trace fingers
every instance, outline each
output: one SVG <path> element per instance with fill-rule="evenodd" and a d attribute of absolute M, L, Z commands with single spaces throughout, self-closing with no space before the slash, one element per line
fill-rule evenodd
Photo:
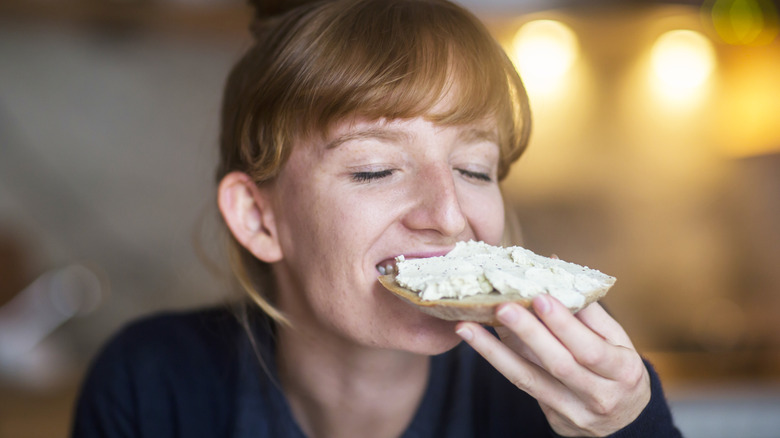
<path fill-rule="evenodd" d="M 534 352 L 533 352 L 523 340 L 513 334 L 513 332 L 508 328 L 504 326 L 495 327 L 495 330 L 502 342 L 508 346 L 512 350 L 516 352 L 532 363 L 540 367 L 542 366 L 541 362 Z"/>
<path fill-rule="evenodd" d="M 641 375 L 643 365 L 622 328 L 598 304 L 582 310 L 583 315 L 576 317 L 557 300 L 547 295 L 542 295 L 534 299 L 533 306 L 536 316 L 521 306 L 511 303 L 500 306 L 496 314 L 505 327 L 497 329 L 503 343 L 492 337 L 468 342 L 500 371 L 513 380 L 523 378 L 507 375 L 517 372 L 511 368 L 513 359 L 521 357 L 525 365 L 531 365 L 544 370 L 576 393 L 585 394 L 592 385 L 599 384 L 600 379 L 628 382 Z M 458 328 L 467 329 L 475 335 L 479 334 L 474 325 L 463 325 Z"/>
<path fill-rule="evenodd" d="M 496 329 L 502 339 L 498 339 L 482 327 L 474 323 L 460 322 L 456 327 L 457 333 L 500 372 L 515 385 L 537 399 L 554 430 L 565 435 L 603 436 L 622 428 L 636 417 L 646 405 L 650 396 L 649 378 L 645 366 L 622 328 L 598 305 L 592 305 L 575 315 L 549 295 L 534 299 L 532 312 L 516 304 L 508 303 L 499 307 L 497 317 L 505 325 Z"/>
<path fill-rule="evenodd" d="M 570 312 L 555 300 L 541 301 L 534 300 L 534 309 L 540 317 L 539 319 L 520 305 L 512 304 L 501 306 L 497 312 L 498 318 L 527 348 L 535 357 L 537 363 L 554 377 L 577 393 L 585 393 L 594 385 L 598 383 L 599 377 L 592 370 L 580 363 L 574 351 L 570 349 L 566 342 L 556 337 L 557 333 L 545 325 L 544 317 L 550 317 L 563 319 L 568 315 L 569 321 L 556 321 L 563 328 L 572 332 L 566 335 L 573 339 L 584 333 L 601 344 L 608 346 L 599 336 L 588 330 L 578 321 L 571 316 Z"/>
<path fill-rule="evenodd" d="M 467 322 L 460 322 L 456 327 L 456 333 L 462 338 L 504 376 L 516 386 L 542 402 L 547 402 L 550 395 L 568 392 L 565 386 L 535 364 L 517 353 L 478 324 Z"/>
<path fill-rule="evenodd" d="M 605 378 L 612 380 L 620 380 L 626 372 L 626 368 L 633 370 L 632 364 L 638 359 L 638 355 L 633 350 L 627 336 L 620 326 L 597 304 L 581 311 L 586 313 L 579 317 L 574 317 L 568 309 L 555 299 L 546 295 L 536 297 L 533 303 L 534 309 L 543 323 L 580 365 Z M 594 332 L 594 326 L 599 330 Z"/>
<path fill-rule="evenodd" d="M 632 342 L 625 331 L 618 322 L 613 319 L 599 303 L 593 303 L 576 314 L 577 318 L 609 342 L 615 345 L 620 345 L 634 349 Z"/>

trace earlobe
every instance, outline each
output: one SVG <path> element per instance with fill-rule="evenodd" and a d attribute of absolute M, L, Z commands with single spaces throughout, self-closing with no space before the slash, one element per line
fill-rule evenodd
<path fill-rule="evenodd" d="M 262 191 L 247 174 L 240 172 L 232 172 L 221 179 L 218 190 L 218 203 L 219 209 L 229 229 L 238 242 L 263 262 L 271 263 L 281 260 L 283 256 L 276 231 L 272 206 L 267 194 Z"/>

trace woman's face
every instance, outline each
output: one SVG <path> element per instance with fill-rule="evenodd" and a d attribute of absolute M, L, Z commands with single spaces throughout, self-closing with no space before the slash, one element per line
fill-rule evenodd
<path fill-rule="evenodd" d="M 504 228 L 504 207 L 496 177 L 499 155 L 495 124 L 478 124 L 462 126 L 441 126 L 419 119 L 345 123 L 335 127 L 328 139 L 297 144 L 280 175 L 270 188 L 275 223 L 284 258 L 273 265 L 279 288 L 278 306 L 292 318 L 294 325 L 315 329 L 319 338 L 328 335 L 338 342 L 432 354 L 443 352 L 457 344 L 453 323 L 427 316 L 395 297 L 378 283 L 379 267 L 390 264 L 398 254 L 409 258 L 442 255 L 452 249 L 457 241 L 472 239 L 498 244 Z"/>

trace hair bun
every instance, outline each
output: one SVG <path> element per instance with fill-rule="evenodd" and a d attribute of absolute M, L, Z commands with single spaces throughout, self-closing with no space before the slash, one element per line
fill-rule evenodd
<path fill-rule="evenodd" d="M 254 8 L 255 12 L 250 27 L 252 34 L 256 36 L 260 35 L 267 22 L 287 12 L 305 4 L 317 2 L 315 0 L 249 0 L 249 4 Z"/>

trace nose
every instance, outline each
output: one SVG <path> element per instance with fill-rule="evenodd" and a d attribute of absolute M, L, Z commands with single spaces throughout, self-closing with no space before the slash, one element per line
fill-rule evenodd
<path fill-rule="evenodd" d="M 409 189 L 413 196 L 413 205 L 404 217 L 405 224 L 409 229 L 434 231 L 445 237 L 455 237 L 461 234 L 467 227 L 467 220 L 461 205 L 453 173 L 449 166 L 430 166 L 421 170 L 419 177 Z"/>

